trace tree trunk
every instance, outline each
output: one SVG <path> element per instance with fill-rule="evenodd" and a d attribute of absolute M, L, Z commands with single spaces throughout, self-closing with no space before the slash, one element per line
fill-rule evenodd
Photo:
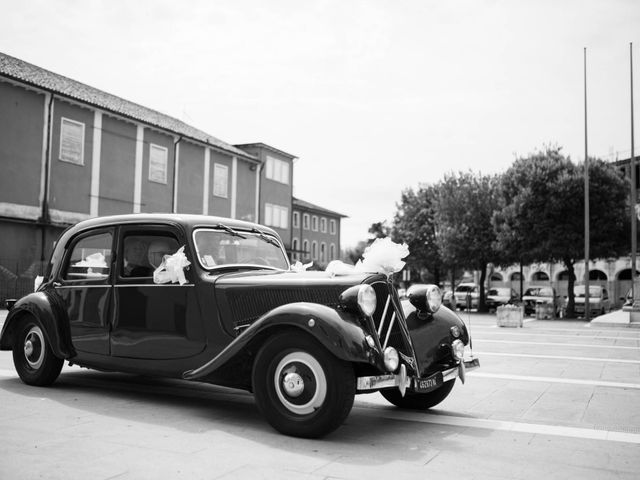
<path fill-rule="evenodd" d="M 568 301 L 566 307 L 566 318 L 575 318 L 575 305 L 574 288 L 575 282 L 574 263 L 571 259 L 565 258 L 563 261 L 569 275 L 568 284 Z"/>
<path fill-rule="evenodd" d="M 487 273 L 487 264 L 485 261 L 480 267 L 480 273 L 481 271 L 480 278 L 479 287 L 480 291 L 479 295 L 478 312 L 486 312 L 487 310 L 485 302 L 485 284 Z"/>

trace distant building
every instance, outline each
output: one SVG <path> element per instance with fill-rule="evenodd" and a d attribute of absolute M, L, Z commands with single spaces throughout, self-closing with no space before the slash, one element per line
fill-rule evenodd
<path fill-rule="evenodd" d="M 31 289 L 34 276 L 42 272 L 57 237 L 70 224 L 91 217 L 124 213 L 153 212 L 195 213 L 230 217 L 267 224 L 280 233 L 287 249 L 291 248 L 292 224 L 293 155 L 261 143 L 232 145 L 177 119 L 4 54 L 0 53 L 0 237 L 3 241 L 0 256 L 0 298 L 20 294 Z M 335 252 L 339 252 L 339 234 L 333 240 Z"/>
<path fill-rule="evenodd" d="M 262 143 L 253 143 L 251 144 L 236 145 L 236 147 L 256 158 L 260 163 L 258 189 L 255 196 L 259 201 L 258 215 L 253 221 L 272 227 L 279 233 L 288 250 L 291 245 L 291 220 L 293 181 L 293 162 L 297 157 Z"/>
<path fill-rule="evenodd" d="M 340 239 L 341 219 L 347 216 L 324 208 L 294 197 L 292 202 L 293 206 L 291 250 L 293 261 L 300 260 L 303 264 L 312 261 L 321 268 L 325 267 L 329 262 L 340 258 Z"/>

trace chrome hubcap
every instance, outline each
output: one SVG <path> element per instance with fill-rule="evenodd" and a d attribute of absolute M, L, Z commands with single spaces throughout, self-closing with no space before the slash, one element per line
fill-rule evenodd
<path fill-rule="evenodd" d="M 29 340 L 28 339 L 25 343 L 24 350 L 25 356 L 29 357 L 30 356 L 32 355 L 33 351 L 33 345 L 31 341 Z"/>
<path fill-rule="evenodd" d="M 39 326 L 33 325 L 25 337 L 23 349 L 25 359 L 30 367 L 35 370 L 39 369 L 43 364 L 45 351 L 44 347 L 45 343 L 43 333 Z"/>
<path fill-rule="evenodd" d="M 304 389 L 304 381 L 301 376 L 297 373 L 289 373 L 284 376 L 283 386 L 285 393 L 290 396 L 295 398 L 301 395 Z"/>

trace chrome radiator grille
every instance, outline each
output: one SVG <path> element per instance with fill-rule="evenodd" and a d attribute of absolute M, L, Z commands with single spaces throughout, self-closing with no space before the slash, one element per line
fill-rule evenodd
<path fill-rule="evenodd" d="M 373 317 L 374 324 L 379 341 L 383 351 L 387 346 L 391 346 L 395 348 L 412 369 L 416 370 L 416 359 L 415 354 L 404 315 L 399 298 L 395 289 L 391 284 L 383 281 L 379 281 L 370 285 L 375 289 L 377 300 L 377 307 Z"/>

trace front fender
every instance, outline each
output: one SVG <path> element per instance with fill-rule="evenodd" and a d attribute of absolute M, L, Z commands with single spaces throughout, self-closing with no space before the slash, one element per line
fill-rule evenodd
<path fill-rule="evenodd" d="M 373 363 L 378 362 L 374 350 L 370 348 L 366 340 L 366 333 L 358 323 L 357 319 L 353 314 L 339 311 L 321 304 L 300 302 L 277 307 L 258 319 L 213 359 L 200 367 L 183 373 L 183 378 L 191 380 L 203 378 L 210 374 L 242 352 L 255 338 L 271 329 L 279 327 L 293 327 L 306 332 L 312 336 L 334 355 L 344 361 Z"/>
<path fill-rule="evenodd" d="M 26 315 L 32 315 L 40 321 L 44 330 L 44 334 L 53 352 L 56 357 L 68 359 L 76 355 L 76 351 L 72 347 L 68 322 L 65 322 L 67 312 L 56 302 L 55 295 L 45 291 L 39 291 L 27 295 L 18 300 L 8 314 L 0 334 L 0 350 L 9 350 L 13 348 L 14 340 L 21 318 Z"/>
<path fill-rule="evenodd" d="M 470 339 L 468 331 L 464 323 L 457 314 L 443 306 L 435 314 L 422 317 L 415 310 L 407 314 L 407 323 L 411 339 L 414 346 L 420 375 L 426 376 L 441 368 L 441 364 L 452 361 L 450 345 L 454 339 L 451 334 L 451 327 L 456 326 L 460 329 L 461 334 L 460 338 L 466 346 Z"/>

